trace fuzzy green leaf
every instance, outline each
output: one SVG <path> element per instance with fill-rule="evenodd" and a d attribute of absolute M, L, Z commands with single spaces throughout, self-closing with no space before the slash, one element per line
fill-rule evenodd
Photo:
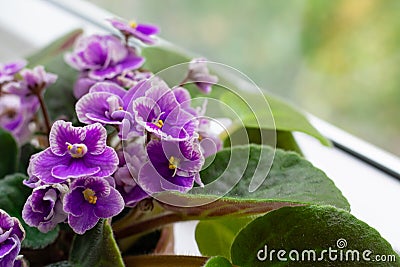
<path fill-rule="evenodd" d="M 11 174 L 15 172 L 17 167 L 17 162 L 18 148 L 16 143 L 14 139 L 10 133 L 0 128 L 0 151 L 2 151 L 0 155 L 0 179 L 9 174 Z"/>
<path fill-rule="evenodd" d="M 248 224 L 237 236 L 232 246 L 231 253 L 233 263 L 243 267 L 272 266 L 373 266 L 400 266 L 400 258 L 393 250 L 389 243 L 381 237 L 378 232 L 346 211 L 330 206 L 304 206 L 302 207 L 286 207 L 270 212 Z M 384 262 L 375 261 L 377 255 L 384 255 L 388 261 Z M 366 253 L 367 258 L 363 258 L 363 253 Z M 281 249 L 285 252 L 277 252 Z M 276 256 L 280 254 L 280 259 Z"/>
<path fill-rule="evenodd" d="M 221 256 L 217 256 L 217 257 L 210 258 L 203 267 L 232 267 L 232 264 L 225 258 Z"/>
<path fill-rule="evenodd" d="M 73 266 L 82 267 L 90 267 L 113 266 L 117 267 L 124 266 L 120 252 L 113 235 L 111 227 L 106 220 L 101 220 L 94 228 L 88 231 L 83 235 L 76 235 L 73 242 L 69 260 Z"/>
<path fill-rule="evenodd" d="M 296 153 L 273 149 L 267 146 L 251 145 L 227 148 L 217 153 L 213 159 L 211 156 L 212 163 L 200 173 L 202 181 L 207 185 L 203 188 L 194 188 L 187 194 L 175 194 L 167 193 L 157 196 L 160 200 L 171 204 L 161 204 L 167 209 L 179 212 L 184 215 L 198 218 L 223 216 L 228 214 L 232 215 L 245 216 L 264 213 L 285 206 L 291 206 L 315 204 L 330 205 L 349 210 L 349 204 L 340 191 L 324 173 Z M 261 185 L 254 191 L 250 192 L 251 184 L 253 179 L 261 181 Z M 201 205 L 208 201 L 207 205 Z M 183 209 L 182 206 L 188 207 Z"/>
<path fill-rule="evenodd" d="M 228 259 L 232 258 L 231 257 L 230 252 L 231 246 L 238 232 L 248 223 L 253 219 L 248 217 L 240 218 L 236 218 L 228 217 L 226 218 L 217 219 L 209 220 L 203 220 L 198 223 L 196 227 L 195 236 L 198 247 L 202 255 L 209 256 L 222 256 Z"/>

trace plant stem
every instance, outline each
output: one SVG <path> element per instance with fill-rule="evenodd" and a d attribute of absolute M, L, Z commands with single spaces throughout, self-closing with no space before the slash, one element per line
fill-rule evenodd
<path fill-rule="evenodd" d="M 42 113 L 45 121 L 46 130 L 46 134 L 49 135 L 51 128 L 51 124 L 48 112 L 44 101 L 43 96 L 41 93 L 36 94 L 36 95 L 38 98 L 41 108 Z"/>
<path fill-rule="evenodd" d="M 151 218 L 147 220 L 140 221 L 127 227 L 122 229 L 118 229 L 114 232 L 115 236 L 119 239 L 131 236 L 137 234 L 142 234 L 145 232 L 149 232 L 149 231 L 157 229 L 165 225 L 180 221 L 182 221 L 186 220 L 181 214 L 173 213 L 166 213 L 160 215 L 156 217 Z"/>

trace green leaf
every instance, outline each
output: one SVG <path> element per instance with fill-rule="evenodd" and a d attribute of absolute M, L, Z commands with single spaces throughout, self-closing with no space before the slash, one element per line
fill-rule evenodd
<path fill-rule="evenodd" d="M 133 267 L 175 267 L 179 266 L 180 267 L 195 267 L 204 265 L 208 258 L 204 257 L 192 256 L 168 255 L 142 255 L 138 256 L 129 256 L 124 259 L 126 266 Z"/>
<path fill-rule="evenodd" d="M 389 243 L 381 237 L 378 232 L 346 211 L 330 206 L 304 206 L 302 207 L 287 207 L 276 210 L 256 219 L 245 227 L 238 235 L 233 243 L 231 251 L 233 263 L 243 267 L 272 266 L 400 266 L 400 258 L 393 250 Z M 375 255 L 394 255 L 391 262 L 374 262 Z M 372 260 L 366 262 L 362 255 L 366 250 L 370 250 L 372 254 L 366 255 Z M 296 261 L 296 253 L 291 250 L 298 251 L 300 260 L 304 254 L 304 261 Z M 289 261 L 278 260 L 277 254 L 282 258 Z M 329 255 L 329 250 L 337 250 Z M 357 252 L 359 256 L 359 261 L 353 260 L 357 258 Z M 321 261 L 313 260 L 315 251 L 315 258 Z M 286 252 L 277 252 L 282 249 Z M 337 259 L 333 260 L 336 254 Z"/>
<path fill-rule="evenodd" d="M 231 106 L 235 112 L 239 117 L 240 121 L 234 121 L 239 125 L 243 123 L 244 126 L 248 128 L 255 128 L 294 132 L 302 132 L 314 137 L 319 140 L 323 144 L 329 146 L 330 142 L 317 131 L 310 123 L 305 116 L 291 105 L 287 103 L 275 96 L 264 93 L 265 99 L 260 98 L 260 95 L 242 91 L 238 95 L 228 91 L 226 91 L 220 96 L 220 100 L 229 105 L 232 103 L 236 104 Z M 263 120 L 260 124 L 260 118 L 268 118 Z M 270 111 L 264 102 L 267 101 Z M 229 117 L 229 112 L 225 114 Z M 272 112 L 273 120 L 271 117 L 271 112 Z M 231 117 L 233 119 L 237 120 L 237 118 Z"/>
<path fill-rule="evenodd" d="M 288 151 L 292 151 L 296 152 L 302 156 L 302 152 L 295 140 L 292 133 L 287 131 L 276 131 L 266 129 L 252 128 L 246 128 L 244 129 L 239 129 L 230 134 L 229 137 L 224 140 L 224 147 L 230 147 L 232 142 L 236 145 L 245 145 L 249 143 L 256 144 L 274 146 Z M 276 140 L 274 136 L 276 132 Z"/>
<path fill-rule="evenodd" d="M 209 256 L 216 256 L 220 255 L 229 259 L 231 258 L 230 251 L 231 246 L 235 238 L 237 233 L 248 223 L 253 219 L 248 217 L 241 218 L 237 218 L 228 217 L 224 218 L 211 220 L 204 220 L 199 222 L 196 227 L 195 236 L 198 247 L 202 255 Z"/>
<path fill-rule="evenodd" d="M 225 258 L 221 256 L 216 256 L 218 257 L 213 257 L 209 259 L 203 267 L 232 267 L 232 264 Z"/>
<path fill-rule="evenodd" d="M 299 131 L 310 135 L 316 138 L 324 145 L 330 145 L 330 142 L 315 129 L 301 112 L 292 106 L 263 90 L 265 100 L 260 92 L 250 93 L 246 85 L 240 78 L 235 81 L 231 81 L 231 71 L 228 67 L 228 71 L 215 70 L 213 71 L 219 78 L 219 85 L 215 85 L 211 94 L 207 95 L 202 95 L 193 85 L 185 86 L 191 93 L 192 97 L 201 96 L 220 100 L 227 104 L 239 116 L 245 127 L 284 131 Z M 170 86 L 176 86 L 182 81 L 187 71 L 187 65 L 177 65 L 189 62 L 191 58 L 187 55 L 188 53 L 184 51 L 177 50 L 177 48 L 170 45 L 165 47 L 157 46 L 143 48 L 142 54 L 147 59 L 144 67 L 156 73 L 162 71 L 156 75 L 160 75 Z M 255 118 L 261 119 L 262 124 L 259 126 Z M 171 65 L 176 67 L 168 69 Z M 232 114 L 224 114 L 231 117 Z M 271 116 L 270 107 L 273 117 Z M 237 75 L 239 73 L 232 73 Z M 228 88 L 233 91 L 225 89 Z"/>
<path fill-rule="evenodd" d="M 26 232 L 26 236 L 22 244 L 23 247 L 28 248 L 36 249 L 43 248 L 50 244 L 54 242 L 58 235 L 59 229 L 58 227 L 51 231 L 47 233 L 42 233 L 36 228 L 30 227 L 23 221 L 22 216 L 22 210 L 26 200 L 31 193 L 31 189 L 23 185 L 22 181 L 27 178 L 22 174 L 15 174 L 7 176 L 2 180 L 0 180 L 0 207 L 12 216 L 18 218 Z"/>
<path fill-rule="evenodd" d="M 83 235 L 76 235 L 73 242 L 69 260 L 74 266 L 85 267 L 116 266 L 114 267 L 124 266 L 120 252 L 113 235 L 111 227 L 106 220 L 100 220 L 100 222 L 92 229 L 88 231 Z"/>
<path fill-rule="evenodd" d="M 320 170 L 294 152 L 287 152 L 279 149 L 275 151 L 268 146 L 250 145 L 227 148 L 217 153 L 215 158 L 207 159 L 205 165 L 209 164 L 208 160 L 214 160 L 207 168 L 200 173 L 201 178 L 206 185 L 204 188 L 194 188 L 187 194 L 173 194 L 167 193 L 157 196 L 161 201 L 171 204 L 162 204 L 165 208 L 190 217 L 192 216 L 197 218 L 222 216 L 228 214 L 242 216 L 264 213 L 285 206 L 292 206 L 312 204 L 323 204 L 330 205 L 349 210 L 349 204 L 340 191 L 328 177 Z M 261 185 L 254 191 L 250 192 L 251 185 L 254 179 Z M 272 167 L 268 168 L 273 160 Z M 208 202 L 208 204 L 200 205 Z"/>
<path fill-rule="evenodd" d="M 0 128 L 0 152 L 1 150 L 0 159 L 0 179 L 9 174 L 11 174 L 15 172 L 17 167 L 17 162 L 18 148 L 16 143 L 12 135 L 8 132 Z"/>
<path fill-rule="evenodd" d="M 72 265 L 67 261 L 61 261 L 63 262 L 58 262 L 47 265 L 44 267 L 73 267 L 73 265 Z"/>

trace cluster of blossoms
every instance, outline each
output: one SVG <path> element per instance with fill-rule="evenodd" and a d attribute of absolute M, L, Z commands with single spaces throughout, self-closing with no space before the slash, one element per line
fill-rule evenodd
<path fill-rule="evenodd" d="M 35 116 L 40 106 L 40 101 L 43 101 L 43 94 L 45 89 L 56 81 L 57 76 L 46 72 L 42 66 L 38 66 L 32 69 L 23 69 L 26 65 L 26 61 L 18 61 L 12 62 L 5 64 L 0 64 L 0 127 L 12 133 L 17 142 L 20 144 L 27 142 L 34 131 L 39 129 L 35 129 L 32 121 L 36 120 Z"/>
<path fill-rule="evenodd" d="M 74 87 L 74 94 L 77 99 L 75 109 L 80 125 L 74 125 L 70 122 L 58 120 L 53 123 L 49 135 L 49 147 L 31 157 L 28 169 L 29 179 L 23 183 L 33 189 L 23 208 L 22 217 L 28 225 L 36 227 L 44 233 L 53 229 L 60 223 L 67 222 L 75 233 L 82 234 L 94 227 L 100 218 L 110 218 L 117 215 L 126 207 L 133 207 L 140 201 L 163 191 L 188 192 L 194 185 L 203 186 L 199 174 L 205 158 L 221 149 L 221 141 L 209 132 L 210 122 L 204 117 L 205 105 L 195 108 L 191 106 L 191 95 L 182 85 L 171 88 L 160 78 L 147 71 L 141 69 L 145 59 L 138 54 L 138 49 L 129 45 L 128 41 L 131 37 L 145 44 L 152 44 L 157 40 L 152 36 L 158 32 L 158 27 L 142 24 L 128 24 L 118 20 L 110 20 L 113 26 L 122 32 L 122 39 L 112 35 L 81 37 L 77 42 L 74 50 L 65 56 L 66 63 L 80 72 Z M 210 74 L 203 59 L 196 59 L 190 63 L 184 83 L 191 81 L 204 93 L 210 92 L 212 84 L 217 83 L 217 78 Z M 21 96 L 24 91 L 22 101 L 34 101 L 36 110 L 39 104 L 35 102 L 40 98 L 29 99 L 30 82 L 35 74 L 42 73 L 43 68 L 35 69 L 31 75 L 20 73 L 26 84 L 17 89 Z M 43 88 L 56 80 L 51 74 L 43 74 L 41 83 L 36 82 L 37 86 Z M 4 78 L 7 85 L 7 92 L 16 92 L 17 86 L 11 86 L 13 79 Z M 36 90 L 33 95 L 41 94 L 43 90 Z M 15 64 L 14 74 L 21 65 Z M 4 70 L 11 69 L 3 66 Z"/>

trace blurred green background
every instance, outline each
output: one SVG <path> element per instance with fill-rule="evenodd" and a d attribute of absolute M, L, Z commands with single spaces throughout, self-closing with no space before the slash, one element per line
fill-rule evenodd
<path fill-rule="evenodd" d="M 307 111 L 349 132 L 400 156 L 400 121 L 397 117 L 400 111 L 400 0 L 296 0 L 286 1 L 264 0 L 241 1 L 227 0 L 113 0 L 89 0 L 127 20 L 133 19 L 137 21 L 154 23 L 161 27 L 161 37 L 211 60 L 224 63 L 238 69 L 246 74 L 264 89 L 281 96 Z"/>

